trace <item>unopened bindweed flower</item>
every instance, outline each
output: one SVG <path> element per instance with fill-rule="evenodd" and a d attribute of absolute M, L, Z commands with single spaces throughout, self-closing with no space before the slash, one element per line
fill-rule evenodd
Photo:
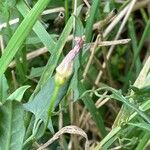
<path fill-rule="evenodd" d="M 70 51 L 62 61 L 58 67 L 56 68 L 56 72 L 55 79 L 56 83 L 61 84 L 62 84 L 69 78 L 73 71 L 73 61 L 75 57 L 79 52 L 83 44 L 83 38 L 81 37 L 75 37 L 75 44 L 74 48 Z"/>

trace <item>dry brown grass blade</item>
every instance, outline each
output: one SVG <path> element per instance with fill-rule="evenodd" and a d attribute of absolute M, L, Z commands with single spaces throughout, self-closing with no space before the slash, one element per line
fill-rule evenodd
<path fill-rule="evenodd" d="M 91 7 L 88 1 L 87 0 L 83 0 L 87 7 L 90 8 Z"/>
<path fill-rule="evenodd" d="M 135 86 L 139 88 L 141 88 L 143 85 L 147 75 L 150 69 L 150 56 L 149 56 L 144 66 L 139 75 L 134 84 L 134 86 Z"/>
<path fill-rule="evenodd" d="M 101 41 L 98 43 L 98 47 L 102 47 L 116 45 L 120 45 L 127 44 L 132 40 L 130 39 L 121 39 L 121 40 L 107 41 Z"/>
<path fill-rule="evenodd" d="M 60 138 L 59 137 L 63 134 L 67 133 L 72 134 L 76 134 L 82 136 L 86 139 L 85 146 L 85 150 L 89 150 L 89 143 L 87 135 L 82 129 L 76 126 L 71 125 L 69 126 L 64 127 L 61 129 L 56 133 L 55 133 L 53 137 L 44 144 L 37 149 L 38 150 L 42 150 L 49 146 L 51 144 L 56 140 Z"/>
<path fill-rule="evenodd" d="M 122 44 L 126 44 L 130 42 L 130 39 L 121 39 L 123 40 L 109 41 L 103 41 L 99 42 L 97 46 L 100 47 L 104 46 L 117 45 Z M 29 60 L 37 57 L 49 51 L 48 50 L 46 47 L 44 47 L 39 49 L 38 49 L 34 51 L 28 53 L 26 57 L 27 57 L 27 60 Z M 16 65 L 16 64 L 15 60 L 11 62 L 9 66 L 10 68 L 14 68 Z M 94 46 L 94 43 L 91 43 L 91 48 L 95 47 Z"/>
<path fill-rule="evenodd" d="M 141 8 L 147 7 L 150 2 L 150 0 L 142 0 L 138 2 L 137 3 L 134 7 L 132 11 L 135 11 Z"/>

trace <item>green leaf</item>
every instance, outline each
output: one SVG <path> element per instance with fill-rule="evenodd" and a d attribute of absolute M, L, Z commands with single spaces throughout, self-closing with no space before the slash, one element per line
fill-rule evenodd
<path fill-rule="evenodd" d="M 31 68 L 31 71 L 29 77 L 31 79 L 36 77 L 40 77 L 43 72 L 45 68 L 46 67 L 40 67 L 36 68 Z"/>
<path fill-rule="evenodd" d="M 3 150 L 22 150 L 23 141 L 25 132 L 24 121 L 24 113 L 22 105 L 18 102 L 14 101 L 7 101 L 5 104 L 0 107 L 0 149 Z"/>
<path fill-rule="evenodd" d="M 6 76 L 5 78 L 4 74 L 0 80 L 0 102 L 3 102 L 1 103 L 5 102 L 5 101 L 8 96 L 8 91 L 9 87 L 8 86 Z"/>
<path fill-rule="evenodd" d="M 48 112 L 51 101 L 51 100 L 53 93 L 55 85 L 54 78 L 50 78 L 45 84 L 38 94 L 35 97 L 32 101 L 25 104 L 24 105 L 25 109 L 31 112 L 35 115 L 36 120 L 39 120 L 40 119 L 46 124 L 48 117 Z M 65 95 L 68 89 L 69 80 L 67 83 L 60 88 L 59 93 L 56 99 L 55 107 L 57 106 L 60 101 Z"/>
<path fill-rule="evenodd" d="M 138 48 L 137 48 L 135 53 L 134 54 L 134 58 L 131 60 L 133 60 L 131 65 L 129 73 L 131 73 L 132 70 L 134 66 L 135 62 L 139 61 L 136 59 L 138 58 L 144 44 L 144 42 L 146 38 L 149 34 L 150 24 L 150 18 L 147 23 L 145 28 L 144 29 L 142 36 L 139 43 Z"/>
<path fill-rule="evenodd" d="M 145 134 L 141 137 L 139 142 L 138 145 L 135 150 L 142 150 L 146 149 L 148 141 L 149 141 L 150 137 L 150 133 L 149 132 L 145 132 Z"/>
<path fill-rule="evenodd" d="M 49 52 L 53 53 L 54 51 L 53 47 L 55 46 L 55 43 L 51 36 L 49 34 L 44 27 L 40 21 L 37 21 L 33 27 L 34 32 L 35 32 L 40 39 L 47 48 L 48 48 Z M 20 0 L 17 4 L 17 8 L 21 14 L 25 17 L 28 13 L 30 10 L 28 6 L 26 5 L 24 1 Z"/>
<path fill-rule="evenodd" d="M 22 99 L 25 92 L 29 87 L 30 89 L 30 86 L 28 85 L 24 86 L 23 86 L 19 88 L 8 97 L 7 100 L 16 100 L 20 102 Z"/>
<path fill-rule="evenodd" d="M 135 118 L 133 118 L 129 123 L 128 121 L 128 125 L 129 125 L 140 128 L 141 129 L 144 131 L 150 131 L 150 124 L 146 122 L 141 118 L 138 116 Z"/>
<path fill-rule="evenodd" d="M 79 17 L 75 17 L 75 32 L 74 30 L 75 34 L 74 32 L 75 35 L 73 35 L 78 37 L 79 35 L 80 37 L 84 35 L 84 27 L 82 23 L 82 22 Z"/>
<path fill-rule="evenodd" d="M 38 18 L 38 17 L 40 14 L 44 9 L 50 1 L 51 0 L 39 0 L 31 10 L 26 16 L 24 20 L 21 23 L 12 37 L 9 42 L 6 48 L 5 49 L 3 54 L 1 58 L 0 59 L 0 67 L 1 65 L 0 74 L 0 79 L 7 68 L 9 64 L 17 52 L 19 50 L 25 39 L 27 37 L 36 21 Z"/>
<path fill-rule="evenodd" d="M 138 127 L 142 129 L 150 132 L 150 124 L 149 124 L 145 122 L 130 122 L 132 123 L 129 122 L 128 124 L 133 126 Z"/>
<path fill-rule="evenodd" d="M 118 133 L 121 128 L 119 127 L 115 127 L 117 128 L 113 128 L 111 131 L 111 133 L 110 131 L 108 135 L 107 133 L 107 135 L 96 147 L 92 150 L 97 150 L 102 149 L 102 147 L 106 144 L 107 144 L 107 148 L 108 147 L 115 141 L 113 140 L 115 135 Z M 109 146 L 107 143 L 107 142 L 109 142 Z"/>
<path fill-rule="evenodd" d="M 109 13 L 110 11 L 110 1 L 107 1 L 106 3 L 103 11 L 106 13 Z"/>
<path fill-rule="evenodd" d="M 133 86 L 131 86 L 131 88 L 134 92 L 134 94 L 138 95 L 142 95 L 149 94 L 150 92 L 150 85 L 146 86 L 145 86 L 141 88 L 140 88 Z"/>
<path fill-rule="evenodd" d="M 90 9 L 90 13 L 86 24 L 86 30 L 85 34 L 86 38 L 86 42 L 90 42 L 92 37 L 92 32 L 93 26 L 96 16 L 96 14 L 98 10 L 99 5 L 101 1 L 102 0 L 93 0 L 92 3 L 92 5 Z"/>
<path fill-rule="evenodd" d="M 133 55 L 135 55 L 138 48 L 137 42 L 138 44 L 137 39 L 136 32 L 135 28 L 134 21 L 133 17 L 130 17 L 128 23 L 129 35 L 131 39 L 131 42 L 133 50 Z M 139 55 L 136 62 L 135 61 L 136 67 L 136 73 L 137 77 L 141 68 L 141 66 L 140 62 L 141 64 L 140 60 Z"/>

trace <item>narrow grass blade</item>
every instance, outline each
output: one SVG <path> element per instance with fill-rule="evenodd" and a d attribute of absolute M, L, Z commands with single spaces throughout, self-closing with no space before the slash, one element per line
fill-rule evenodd
<path fill-rule="evenodd" d="M 96 146 L 93 150 L 98 150 L 102 149 L 103 145 L 104 145 L 109 141 L 112 139 L 114 139 L 112 138 L 120 131 L 121 127 L 117 127 L 113 129 L 112 129 L 110 133 Z M 110 145 L 115 141 L 112 140 L 112 143 L 111 141 Z"/>
<path fill-rule="evenodd" d="M 93 23 L 94 23 L 96 14 L 98 10 L 99 5 L 101 0 L 94 0 L 92 1 L 93 3 L 91 7 L 89 17 L 86 24 L 85 34 L 86 38 L 86 42 L 90 42 L 91 40 L 92 35 Z"/>
<path fill-rule="evenodd" d="M 149 132 L 145 132 L 145 134 L 142 138 L 141 140 L 140 138 L 140 141 L 138 145 L 135 150 L 144 150 L 145 149 L 148 142 L 150 138 L 150 133 Z"/>
<path fill-rule="evenodd" d="M 138 46 L 138 48 L 134 56 L 133 60 L 130 71 L 130 73 L 133 68 L 135 63 L 136 62 L 139 55 L 143 46 L 145 39 L 149 32 L 150 28 L 150 19 L 149 19 L 146 26 L 141 38 L 140 42 Z"/>
<path fill-rule="evenodd" d="M 46 31 L 44 27 L 40 22 L 41 21 L 37 21 L 33 27 L 33 29 L 34 31 L 43 43 L 48 49 L 50 53 L 53 53 L 53 49 L 54 51 L 53 47 L 55 46 L 55 42 L 54 41 L 47 31 Z M 21 14 L 25 17 L 28 13 L 30 10 L 27 5 L 26 5 L 24 1 L 19 1 L 17 4 L 17 8 Z"/>
<path fill-rule="evenodd" d="M 132 57 L 135 57 L 137 49 L 138 49 L 138 46 L 137 41 L 135 28 L 134 24 L 133 19 L 134 18 L 130 17 L 128 23 L 129 34 L 131 38 L 131 42 L 133 50 L 133 54 L 134 56 Z M 138 56 L 136 63 L 135 62 L 136 68 L 136 74 L 137 76 L 141 68 L 140 59 Z"/>
<path fill-rule="evenodd" d="M 131 122 L 127 123 L 132 126 L 134 126 L 142 129 L 146 131 L 150 132 L 150 124 L 148 124 L 145 122 L 141 122 L 135 123 L 137 122 L 132 122 L 130 123 Z"/>

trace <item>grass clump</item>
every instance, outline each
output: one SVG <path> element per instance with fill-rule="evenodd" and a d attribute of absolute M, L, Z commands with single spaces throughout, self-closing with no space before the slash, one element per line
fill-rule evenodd
<path fill-rule="evenodd" d="M 2 0 L 0 3 L 0 46 L 1 52 L 0 67 L 0 149 L 5 150 L 27 150 L 36 149 L 40 150 L 49 149 L 69 149 L 76 150 L 81 149 L 104 150 L 108 149 L 113 150 L 117 149 L 132 150 L 143 150 L 149 148 L 150 130 L 150 57 L 149 42 L 150 30 L 150 21 L 148 7 L 150 0 L 134 0 L 130 1 L 116 0 L 105 1 L 101 0 L 73 0 L 54 1 L 44 0 L 31 1 L 29 0 L 20 0 L 6 1 Z"/>

